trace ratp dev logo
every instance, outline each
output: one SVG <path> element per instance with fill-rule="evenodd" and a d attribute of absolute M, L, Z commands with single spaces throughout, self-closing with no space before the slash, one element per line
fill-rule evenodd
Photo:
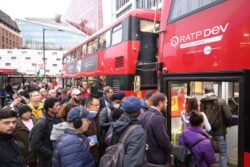
<path fill-rule="evenodd" d="M 179 38 L 176 36 L 175 36 L 171 38 L 171 44 L 174 48 L 175 47 L 177 46 L 179 42 Z"/>

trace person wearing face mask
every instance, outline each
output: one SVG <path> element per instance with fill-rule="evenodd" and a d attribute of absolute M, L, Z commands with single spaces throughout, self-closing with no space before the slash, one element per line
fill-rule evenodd
<path fill-rule="evenodd" d="M 118 109 L 122 106 L 121 105 L 122 102 L 124 98 L 125 100 L 125 93 L 123 92 L 119 92 L 114 94 L 113 94 L 111 98 L 111 102 L 112 102 L 111 106 L 107 106 L 103 108 L 100 112 L 99 118 L 99 122 L 101 129 L 101 137 L 104 139 L 110 126 L 112 122 L 112 111 L 116 110 L 114 109 Z"/>
<path fill-rule="evenodd" d="M 91 123 L 87 132 L 86 130 L 86 136 L 97 139 L 97 141 L 95 141 L 99 144 L 96 144 L 92 147 L 90 149 L 91 152 L 97 164 L 98 164 L 100 158 L 102 154 L 102 152 L 104 152 L 105 151 L 101 148 L 103 144 L 101 143 L 105 143 L 101 140 L 100 133 L 99 116 L 100 100 L 96 97 L 90 96 L 86 99 L 85 103 L 86 105 L 86 109 L 91 113 L 97 114 L 96 115 L 94 118 L 90 119 Z"/>

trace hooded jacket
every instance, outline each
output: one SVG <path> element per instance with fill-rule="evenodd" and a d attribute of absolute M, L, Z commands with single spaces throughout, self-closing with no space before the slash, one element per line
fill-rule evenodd
<path fill-rule="evenodd" d="M 216 163 L 216 159 L 215 154 L 213 149 L 212 144 L 207 133 L 205 131 L 198 127 L 188 126 L 190 127 L 186 128 L 180 136 L 179 142 L 180 145 L 184 145 L 184 142 L 189 148 L 200 140 L 203 139 L 205 140 L 203 140 L 194 146 L 193 147 L 191 150 L 192 154 L 193 154 L 196 161 L 198 167 L 208 167 L 212 164 Z"/>
<path fill-rule="evenodd" d="M 57 141 L 55 145 L 55 149 L 53 153 L 53 157 L 52 164 L 53 167 L 95 167 L 95 162 L 90 152 L 89 147 L 89 143 L 87 137 L 80 133 L 76 133 L 73 129 L 67 129 L 65 134 L 62 135 Z"/>
<path fill-rule="evenodd" d="M 141 127 L 137 127 L 139 128 L 134 129 L 129 135 L 125 143 L 125 153 L 123 159 L 123 163 L 122 167 L 138 167 L 138 166 L 142 167 L 146 165 L 145 147 L 146 145 L 146 134 L 145 130 Z M 131 118 L 124 114 L 117 121 L 112 124 L 113 130 L 113 134 L 111 140 L 111 144 L 116 144 L 121 136 L 127 128 L 131 125 L 138 124 L 139 126 L 139 120 L 135 118 Z"/>
<path fill-rule="evenodd" d="M 55 142 L 64 134 L 66 133 L 66 130 L 72 129 L 73 131 L 73 128 L 69 126 L 70 125 L 66 122 L 64 122 L 57 124 L 53 125 L 53 128 L 51 132 L 50 140 L 52 141 L 54 147 Z"/>

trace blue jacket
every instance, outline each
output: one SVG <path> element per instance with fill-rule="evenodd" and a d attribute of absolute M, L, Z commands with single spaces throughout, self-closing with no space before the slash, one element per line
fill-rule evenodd
<path fill-rule="evenodd" d="M 147 132 L 147 141 L 148 149 L 146 153 L 148 162 L 155 164 L 164 165 L 170 162 L 169 160 L 171 151 L 173 146 L 172 145 L 168 136 L 166 126 L 166 121 L 161 112 L 153 108 L 150 108 L 143 116 L 141 120 L 142 125 L 143 127 Z"/>
<path fill-rule="evenodd" d="M 66 133 L 63 135 L 57 140 L 53 154 L 52 166 L 55 167 L 95 167 L 96 165 L 94 160 L 90 152 L 88 139 L 82 134 L 78 134 L 76 133 L 72 130 L 66 130 Z"/>
<path fill-rule="evenodd" d="M 194 146 L 193 147 L 191 151 L 194 156 L 195 160 L 196 160 L 197 166 L 202 167 L 209 167 L 211 164 L 216 163 L 216 159 L 215 155 L 211 142 L 207 133 L 202 129 L 198 127 L 194 127 L 190 126 L 187 128 L 186 128 L 180 136 L 179 142 L 180 145 L 184 145 L 184 142 L 190 147 L 198 141 L 202 139 L 204 139 L 199 143 Z"/>

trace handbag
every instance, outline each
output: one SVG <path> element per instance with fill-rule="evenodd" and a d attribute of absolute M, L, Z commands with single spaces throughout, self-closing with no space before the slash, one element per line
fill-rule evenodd
<path fill-rule="evenodd" d="M 182 162 L 185 162 L 186 158 L 190 155 L 192 155 L 191 151 L 189 151 L 193 149 L 192 148 L 204 140 L 208 139 L 206 138 L 202 138 L 198 140 L 193 144 L 192 144 L 189 148 L 185 142 L 185 139 L 184 141 L 184 145 L 182 145 L 174 146 L 172 150 L 172 154 L 173 154 L 175 158 Z M 184 139 L 184 136 L 183 137 Z"/>
<path fill-rule="evenodd" d="M 172 150 L 172 154 L 173 154 L 175 158 L 182 162 L 184 162 L 188 155 L 192 154 L 191 153 L 188 148 L 187 146 L 183 145 L 176 145 L 178 146 L 174 146 Z"/>

